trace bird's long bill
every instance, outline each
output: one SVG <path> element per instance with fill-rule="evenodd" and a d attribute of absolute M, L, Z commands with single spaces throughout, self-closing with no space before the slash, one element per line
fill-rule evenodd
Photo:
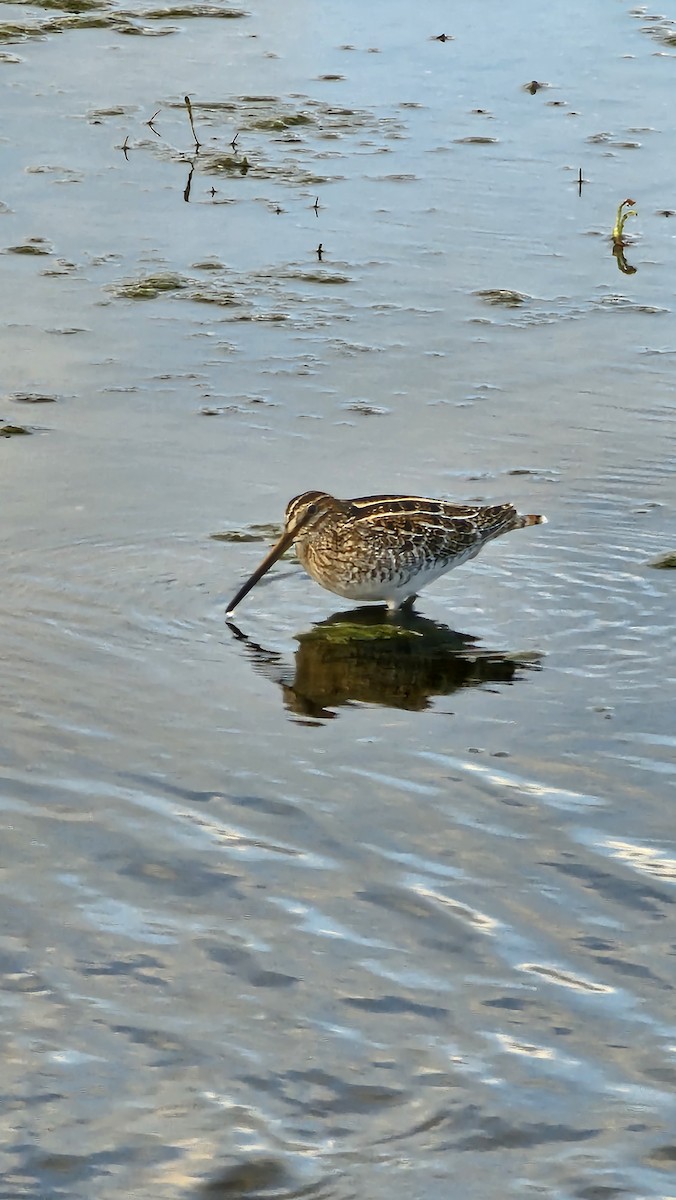
<path fill-rule="evenodd" d="M 238 605 L 253 588 L 270 568 L 281 556 L 291 543 L 297 532 L 297 528 L 290 532 L 286 530 L 264 558 L 245 584 L 241 587 L 227 607 L 226 616 L 230 616 Z"/>

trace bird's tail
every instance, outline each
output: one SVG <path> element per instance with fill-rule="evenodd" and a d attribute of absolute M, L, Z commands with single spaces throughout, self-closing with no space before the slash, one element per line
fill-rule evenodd
<path fill-rule="evenodd" d="M 513 528 L 522 528 L 528 526 L 547 523 L 547 517 L 539 514 L 529 514 L 525 515 L 517 514 Z"/>
<path fill-rule="evenodd" d="M 517 515 L 515 523 L 516 528 L 521 529 L 528 524 L 546 524 L 546 517 L 538 512 L 529 512 L 525 516 Z"/>

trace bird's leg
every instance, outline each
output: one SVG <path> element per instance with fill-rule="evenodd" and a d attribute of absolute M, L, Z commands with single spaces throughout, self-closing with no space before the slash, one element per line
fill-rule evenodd
<path fill-rule="evenodd" d="M 414 605 L 418 595 L 415 592 L 398 603 L 392 600 L 387 602 L 387 615 L 390 620 L 397 617 L 409 614 L 413 611 Z"/>

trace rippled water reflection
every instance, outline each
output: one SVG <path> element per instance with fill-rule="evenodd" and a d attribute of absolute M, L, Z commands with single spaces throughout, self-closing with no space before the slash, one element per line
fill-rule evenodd
<path fill-rule="evenodd" d="M 3 1197 L 416 1196 L 668 1197 L 674 1189 L 674 837 L 676 625 L 673 570 L 676 449 L 673 396 L 673 32 L 671 19 L 618 2 L 465 6 L 259 4 L 255 12 L 224 4 L 51 3 L 5 5 L 0 14 L 5 166 L 0 201 L 2 587 L 0 594 L 1 985 L 5 1038 L 0 1166 Z M 380 610 L 342 611 L 288 559 L 276 566 L 226 626 L 224 604 L 273 538 L 289 497 L 313 486 L 344 496 L 396 490 L 486 502 L 508 500 L 550 518 L 536 540 L 502 542 L 425 591 L 407 622 L 383 625 Z M 610 237 L 619 201 L 631 195 L 638 208 L 619 256 Z"/>

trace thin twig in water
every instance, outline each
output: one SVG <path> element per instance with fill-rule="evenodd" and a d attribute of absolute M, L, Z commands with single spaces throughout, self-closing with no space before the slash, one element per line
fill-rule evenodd
<path fill-rule="evenodd" d="M 157 110 L 149 120 L 145 122 L 148 127 L 153 131 L 158 138 L 161 138 L 161 134 L 156 130 L 153 124 L 156 118 L 159 114 L 161 110 Z"/>
<path fill-rule="evenodd" d="M 193 116 L 191 102 L 189 96 L 185 94 L 184 100 L 187 110 L 196 150 L 199 150 L 201 144 L 197 137 Z"/>

